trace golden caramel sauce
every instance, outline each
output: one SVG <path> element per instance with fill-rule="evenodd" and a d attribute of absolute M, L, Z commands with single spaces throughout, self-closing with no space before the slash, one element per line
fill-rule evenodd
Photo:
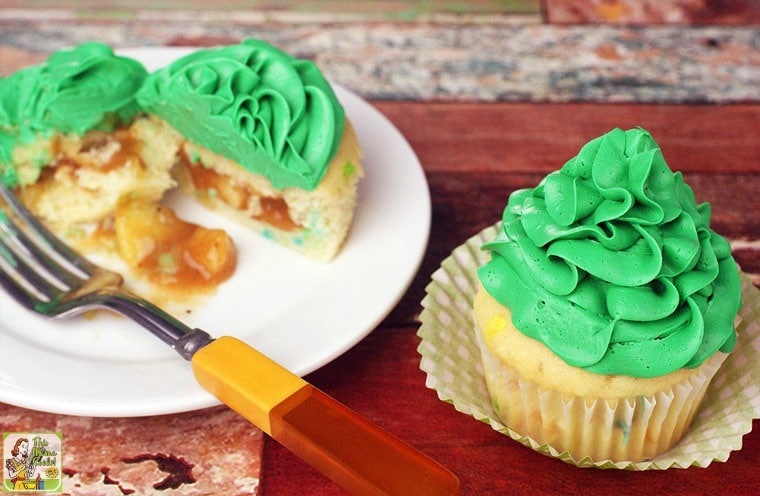
<path fill-rule="evenodd" d="M 91 131 L 82 136 L 77 158 L 72 159 L 81 167 L 89 167 L 105 173 L 121 168 L 130 163 L 144 168 L 140 155 L 142 143 L 133 136 L 129 129 L 120 129 L 110 133 L 99 131 Z M 57 163 L 60 159 L 60 144 L 57 144 L 59 151 L 55 155 Z"/>
<path fill-rule="evenodd" d="M 254 218 L 267 223 L 284 231 L 291 231 L 301 228 L 298 224 L 293 221 L 289 213 L 287 204 L 284 199 L 280 198 L 262 197 L 260 201 L 262 212 Z"/>
<path fill-rule="evenodd" d="M 246 210 L 255 192 L 245 186 L 234 183 L 231 178 L 222 175 L 213 170 L 191 161 L 183 151 L 182 156 L 196 189 L 206 192 L 214 190 L 219 198 L 232 207 L 239 210 Z M 261 209 L 260 213 L 252 217 L 284 231 L 294 231 L 302 227 L 294 221 L 290 215 L 286 201 L 282 198 L 269 197 L 257 195 L 259 198 Z"/>
<path fill-rule="evenodd" d="M 215 189 L 218 183 L 221 179 L 221 176 L 209 169 L 192 160 L 187 154 L 183 147 L 180 152 L 180 158 L 191 176 L 194 186 L 198 189 L 206 191 L 208 190 Z"/>
<path fill-rule="evenodd" d="M 152 202 L 133 200 L 121 204 L 117 209 L 114 219 L 113 228 L 119 253 L 124 261 L 134 270 L 152 283 L 168 288 L 191 293 L 213 289 L 232 275 L 236 267 L 237 258 L 235 247 L 231 239 L 223 230 L 206 228 L 179 218 L 175 212 L 169 208 Z"/>
<path fill-rule="evenodd" d="M 33 184 L 27 185 L 20 191 L 29 198 L 35 195 L 39 195 L 49 187 L 50 182 L 55 181 L 65 175 L 73 175 L 76 169 L 84 167 L 95 167 L 101 172 L 106 173 L 124 167 L 130 159 L 133 164 L 144 167 L 139 155 L 141 143 L 132 136 L 128 129 L 122 129 L 109 135 L 99 131 L 91 131 L 82 137 L 77 155 L 72 156 L 65 153 L 61 137 L 56 135 L 51 143 L 52 164 L 41 169 L 39 179 Z M 112 152 L 106 161 L 96 162 L 89 160 L 85 161 L 81 154 L 91 152 L 96 153 L 110 142 L 118 142 L 118 148 L 114 147 Z"/>
<path fill-rule="evenodd" d="M 141 147 L 142 145 L 140 141 L 136 140 L 128 130 L 118 130 L 111 134 L 113 138 L 120 145 L 117 151 L 110 156 L 109 160 L 98 167 L 98 169 L 105 172 L 117 169 L 131 160 L 134 164 L 143 166 L 143 162 L 140 158 Z"/>
<path fill-rule="evenodd" d="M 67 233 L 68 241 L 84 253 L 100 253 L 116 254 L 127 264 L 135 278 L 149 283 L 152 301 L 158 296 L 169 302 L 190 300 L 195 296 L 209 293 L 234 273 L 237 262 L 236 248 L 230 237 L 222 229 L 209 229 L 182 219 L 172 210 L 153 201 L 132 199 L 121 203 L 113 214 L 103 219 L 95 226 L 87 226 Z M 50 151 L 52 159 L 50 166 L 41 168 L 38 182 L 18 189 L 18 193 L 25 204 L 32 205 L 51 188 L 53 183 L 63 181 L 76 181 L 77 170 L 87 168 L 106 174 L 124 167 L 145 167 L 140 156 L 142 143 L 132 135 L 129 129 L 122 129 L 109 133 L 94 131 L 88 132 L 76 143 L 57 136 L 52 140 Z"/>

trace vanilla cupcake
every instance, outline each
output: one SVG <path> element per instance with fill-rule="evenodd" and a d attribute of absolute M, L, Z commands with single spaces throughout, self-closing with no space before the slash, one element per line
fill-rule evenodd
<path fill-rule="evenodd" d="M 362 174 L 361 149 L 353 128 L 331 86 L 314 62 L 296 58 L 261 40 L 249 39 L 239 44 L 198 50 L 151 74 L 136 97 L 144 110 L 167 124 L 162 140 L 176 142 L 180 148 L 177 177 L 184 191 L 191 193 L 205 204 L 278 243 L 318 260 L 331 260 L 340 250 L 351 226 L 357 199 L 357 185 Z"/>
<path fill-rule="evenodd" d="M 56 234 L 83 253 L 116 256 L 125 262 L 134 276 L 117 265 L 111 266 L 128 276 L 129 280 L 146 279 L 164 289 L 179 288 L 201 292 L 213 288 L 231 275 L 236 263 L 234 244 L 224 231 L 202 227 L 179 218 L 170 208 L 158 205 L 165 193 L 178 184 L 172 175 L 180 150 L 178 141 L 171 138 L 171 128 L 162 120 L 143 113 L 135 97 L 149 74 L 140 61 L 115 54 L 112 48 L 101 43 L 92 42 L 54 52 L 43 63 L 21 69 L 0 81 L 0 181 L 12 188 L 24 204 Z"/>
<path fill-rule="evenodd" d="M 614 130 L 588 143 L 558 171 L 548 175 L 536 188 L 517 191 L 510 196 L 497 237 L 483 246 L 492 256 L 477 272 L 481 285 L 474 300 L 474 317 L 488 390 L 499 418 L 514 431 L 568 454 L 575 460 L 641 461 L 654 457 L 675 445 L 688 429 L 710 381 L 737 340 L 733 322 L 741 304 L 739 274 L 727 241 L 710 229 L 710 206 L 696 204 L 692 190 L 678 173 L 672 173 L 651 135 L 642 129 Z"/>
<path fill-rule="evenodd" d="M 26 205 L 60 235 L 65 235 L 82 223 L 97 222 L 109 216 L 124 198 L 140 198 L 155 202 L 176 184 L 171 175 L 177 151 L 170 143 L 157 140 L 163 123 L 142 114 L 135 98 L 148 74 L 143 65 L 134 59 L 116 55 L 110 46 L 93 42 L 54 52 L 42 63 L 24 68 L 0 80 L 0 181 L 15 189 Z"/>

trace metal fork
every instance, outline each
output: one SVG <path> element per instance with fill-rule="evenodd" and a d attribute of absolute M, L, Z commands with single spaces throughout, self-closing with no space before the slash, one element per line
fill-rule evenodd
<path fill-rule="evenodd" d="M 203 330 L 191 328 L 150 302 L 122 288 L 122 276 L 90 262 L 49 232 L 21 203 L 12 191 L 0 181 L 0 197 L 8 207 L 0 210 L 0 284 L 17 302 L 36 313 L 53 318 L 71 317 L 93 308 L 105 308 L 125 315 L 149 330 L 191 363 L 196 380 L 209 392 L 351 493 L 365 495 L 444 495 L 459 494 L 459 481 L 453 473 L 427 456 L 375 425 L 238 339 L 226 336 L 215 339 Z"/>

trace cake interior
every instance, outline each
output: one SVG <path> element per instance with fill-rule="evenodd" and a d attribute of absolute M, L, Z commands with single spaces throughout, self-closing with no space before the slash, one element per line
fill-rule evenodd
<path fill-rule="evenodd" d="M 318 186 L 312 192 L 293 187 L 278 190 L 263 176 L 243 169 L 236 163 L 187 140 L 163 120 L 151 115 L 141 115 L 130 124 L 110 132 L 91 131 L 82 135 L 53 133 L 14 148 L 13 160 L 20 186 L 17 191 L 23 202 L 57 234 L 82 252 L 113 252 L 142 278 L 164 287 L 212 288 L 233 274 L 236 261 L 235 245 L 225 232 L 181 219 L 161 201 L 166 192 L 178 186 L 208 207 L 232 218 L 265 237 L 316 260 L 329 261 L 339 252 L 350 228 L 356 203 L 357 183 L 362 175 L 361 152 L 352 127 L 348 123 L 339 149 Z"/>

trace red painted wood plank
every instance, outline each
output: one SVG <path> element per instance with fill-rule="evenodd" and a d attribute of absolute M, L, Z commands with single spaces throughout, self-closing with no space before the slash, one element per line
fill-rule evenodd
<path fill-rule="evenodd" d="M 760 129 L 760 104 L 714 105 L 697 105 L 558 103 L 535 104 L 525 103 L 420 103 L 379 101 L 373 103 L 398 127 L 411 143 L 427 171 L 464 171 L 482 173 L 493 171 L 526 172 L 548 172 L 562 166 L 587 141 L 616 127 L 627 128 L 640 126 L 650 131 L 658 142 L 672 168 L 688 172 L 760 173 L 760 140 L 751 140 L 751 129 Z"/>

